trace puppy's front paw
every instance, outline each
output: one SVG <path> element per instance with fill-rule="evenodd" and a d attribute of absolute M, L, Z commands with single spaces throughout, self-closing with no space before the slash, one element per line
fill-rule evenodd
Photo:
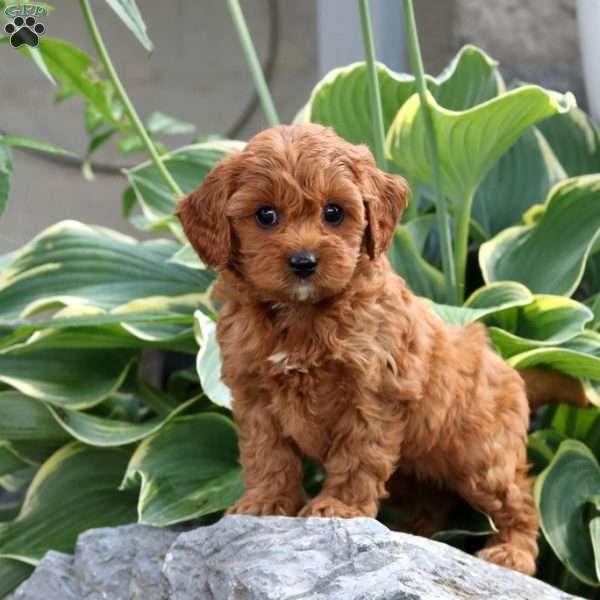
<path fill-rule="evenodd" d="M 326 496 L 322 497 L 317 496 L 302 509 L 297 516 L 302 517 L 334 517 L 347 518 L 371 516 L 353 507 L 349 506 L 335 498 Z"/>
<path fill-rule="evenodd" d="M 244 495 L 233 505 L 227 510 L 227 514 L 244 514 L 258 516 L 295 516 L 299 508 L 299 502 L 287 497 L 261 497 L 254 495 Z"/>
<path fill-rule="evenodd" d="M 510 543 L 502 543 L 492 545 L 481 550 L 476 554 L 478 557 L 492 563 L 521 572 L 527 575 L 534 575 L 536 568 L 535 559 L 530 553 Z"/>

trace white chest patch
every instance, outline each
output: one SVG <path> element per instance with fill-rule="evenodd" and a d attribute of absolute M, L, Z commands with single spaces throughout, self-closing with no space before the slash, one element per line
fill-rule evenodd
<path fill-rule="evenodd" d="M 268 360 L 273 363 L 280 366 L 281 370 L 285 373 L 289 372 L 294 371 L 302 373 L 307 373 L 307 370 L 298 365 L 292 364 L 289 362 L 289 358 L 287 354 L 283 352 L 279 352 L 270 356 Z"/>

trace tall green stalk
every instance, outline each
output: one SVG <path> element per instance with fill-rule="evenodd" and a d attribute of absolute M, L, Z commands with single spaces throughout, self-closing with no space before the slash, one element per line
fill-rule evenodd
<path fill-rule="evenodd" d="M 228 5 L 231 16 L 239 37 L 242 48 L 250 69 L 254 84 L 258 94 L 264 114 L 270 126 L 274 126 L 279 124 L 279 119 L 270 93 L 254 46 L 242 11 L 238 0 L 228 0 Z"/>
<path fill-rule="evenodd" d="M 420 49 L 412 0 L 403 0 L 404 18 L 410 56 L 426 132 L 426 142 L 432 166 L 434 199 L 442 259 L 442 263 L 447 291 L 447 299 L 450 304 L 460 304 L 465 290 L 459 290 L 457 283 L 457 271 L 452 250 L 451 232 L 447 207 L 443 191 L 439 155 L 433 121 L 428 100 L 428 93 Z M 464 283 L 464 270 L 461 279 Z"/>
<path fill-rule="evenodd" d="M 454 262 L 455 260 L 457 286 L 460 302 L 464 301 L 465 289 L 465 283 L 468 253 L 468 246 L 471 212 L 474 194 L 470 194 L 465 200 L 464 204 L 456 218 L 455 231 Z"/>
<path fill-rule="evenodd" d="M 366 61 L 368 77 L 368 85 L 375 145 L 374 149 L 377 165 L 384 170 L 387 168 L 387 162 L 385 154 L 385 133 L 382 107 L 378 77 L 376 66 L 375 53 L 371 22 L 368 4 L 368 0 L 359 0 L 359 4 L 364 48 L 365 48 Z"/>
<path fill-rule="evenodd" d="M 109 78 L 113 84 L 116 92 L 134 128 L 141 139 L 151 159 L 167 185 L 176 197 L 183 196 L 182 191 L 165 166 L 154 144 L 150 138 L 135 108 L 129 98 L 112 63 L 90 7 L 89 0 L 80 0 L 81 9 L 96 50 Z"/>

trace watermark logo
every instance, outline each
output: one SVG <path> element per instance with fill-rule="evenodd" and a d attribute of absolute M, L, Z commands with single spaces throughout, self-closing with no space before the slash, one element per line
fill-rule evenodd
<path fill-rule="evenodd" d="M 17 48 L 25 44 L 31 47 L 36 47 L 39 42 L 39 37 L 45 33 L 45 25 L 37 20 L 41 17 L 45 17 L 48 13 L 47 9 L 42 6 L 34 4 L 20 4 L 16 5 L 9 5 L 4 9 L 4 13 L 12 22 L 7 23 L 4 27 L 4 31 L 10 36 L 10 42 L 13 47 Z"/>

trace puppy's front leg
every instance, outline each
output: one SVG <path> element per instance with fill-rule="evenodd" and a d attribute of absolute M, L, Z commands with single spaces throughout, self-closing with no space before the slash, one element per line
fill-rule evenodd
<path fill-rule="evenodd" d="M 327 474 L 327 478 L 319 495 L 306 505 L 298 516 L 337 517 L 355 517 L 359 516 L 376 517 L 379 499 L 387 495 L 385 484 L 390 477 L 398 461 L 400 450 L 400 432 L 386 424 L 385 418 L 374 418 L 372 411 L 362 411 L 355 409 L 347 412 L 337 424 L 331 445 L 324 464 Z"/>
<path fill-rule="evenodd" d="M 234 412 L 239 431 L 240 459 L 244 472 L 245 494 L 228 510 L 229 514 L 272 515 L 295 516 L 304 502 L 303 482 L 303 469 L 301 459 L 296 450 L 284 436 L 278 424 L 266 406 L 265 398 L 251 402 L 244 400 L 238 401 L 236 396 Z"/>

